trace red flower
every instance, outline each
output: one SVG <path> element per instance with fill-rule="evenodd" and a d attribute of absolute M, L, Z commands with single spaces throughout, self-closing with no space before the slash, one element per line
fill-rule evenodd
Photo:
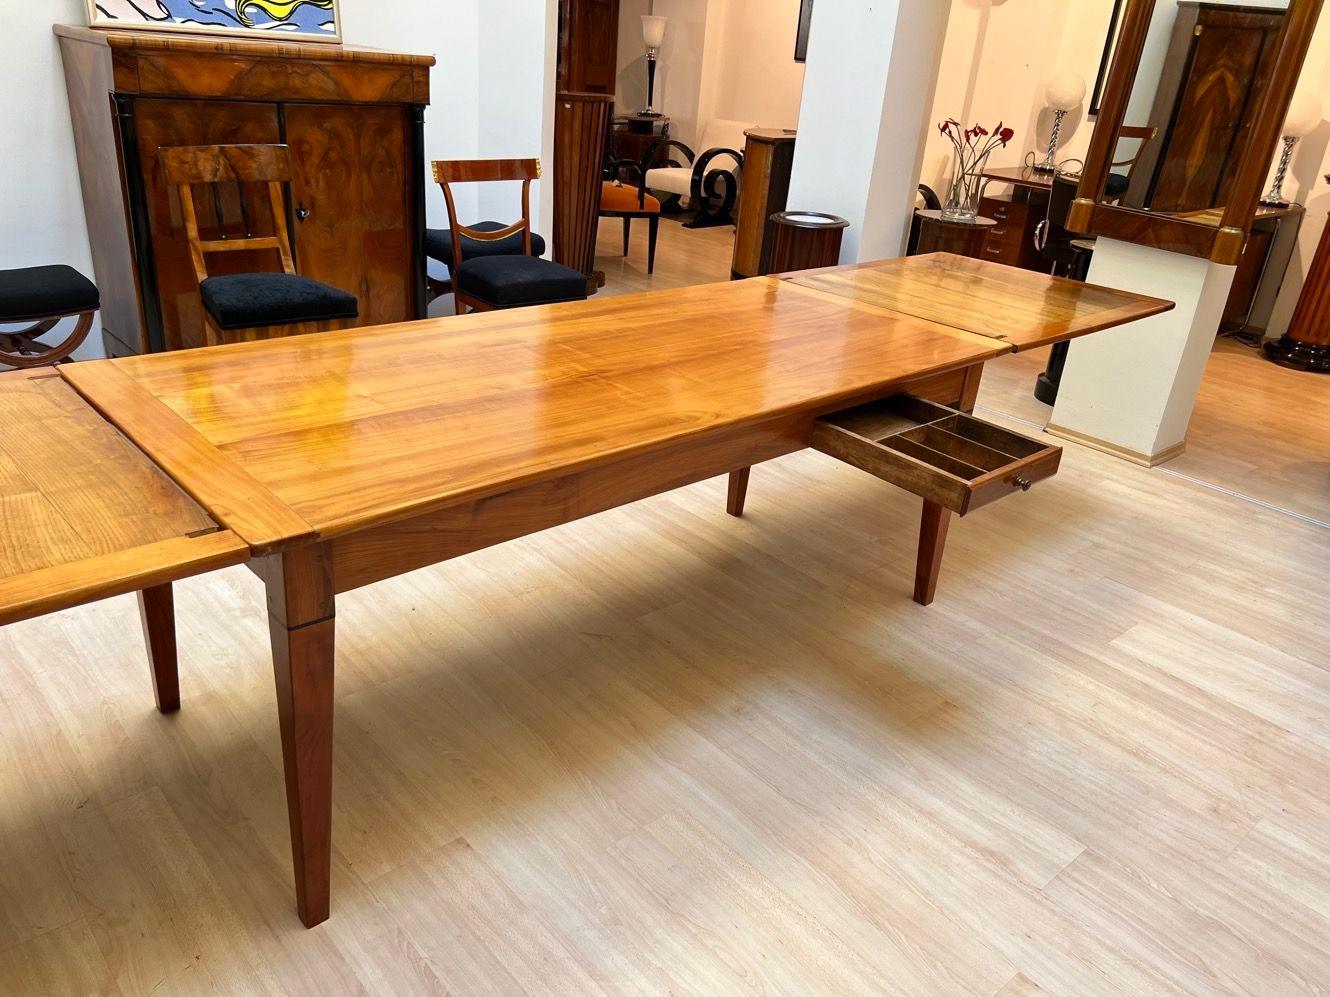
<path fill-rule="evenodd" d="M 1014 130 L 1009 127 L 1003 127 L 999 124 L 997 135 L 1004 148 L 1010 140 L 1014 137 Z"/>

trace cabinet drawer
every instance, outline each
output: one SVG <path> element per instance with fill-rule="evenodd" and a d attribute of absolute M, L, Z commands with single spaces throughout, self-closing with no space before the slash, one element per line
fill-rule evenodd
<path fill-rule="evenodd" d="M 981 258 L 1012 266 L 1019 266 L 1021 261 L 1021 246 L 1019 242 L 1000 242 L 996 243 L 990 240 L 985 243 L 981 253 Z"/>
<path fill-rule="evenodd" d="M 903 394 L 825 416 L 815 422 L 810 446 L 961 515 L 1051 476 L 1057 472 L 1062 450 L 976 418 L 908 394 Z"/>
<path fill-rule="evenodd" d="M 1029 209 L 1029 204 L 989 198 L 981 199 L 980 214 L 996 219 L 999 223 L 1010 222 L 1017 227 L 1023 226 Z"/>

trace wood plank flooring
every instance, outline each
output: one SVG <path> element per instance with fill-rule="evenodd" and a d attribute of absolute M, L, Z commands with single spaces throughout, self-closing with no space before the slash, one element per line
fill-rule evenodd
<path fill-rule="evenodd" d="M 1188 482 L 1069 445 L 1059 476 L 954 524 L 937 603 L 925 610 L 910 600 L 917 501 L 821 454 L 801 453 L 754 469 L 745 519 L 727 517 L 721 478 L 346 595 L 339 600 L 333 919 L 309 932 L 294 917 L 275 707 L 261 584 L 241 568 L 178 585 L 183 711 L 157 715 L 132 598 L 120 598 L 0 630 L 0 993 L 697 993 L 1081 994 L 1314 993 L 1330 989 L 1330 557 L 1330 531 Z"/>

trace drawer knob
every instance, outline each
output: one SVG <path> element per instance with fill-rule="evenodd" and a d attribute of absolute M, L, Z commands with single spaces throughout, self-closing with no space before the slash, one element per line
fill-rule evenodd
<path fill-rule="evenodd" d="M 1032 486 L 1033 482 L 1028 478 L 1017 476 L 1012 479 L 1012 484 L 1017 487 L 1018 487 L 1024 492 L 1028 492 Z"/>

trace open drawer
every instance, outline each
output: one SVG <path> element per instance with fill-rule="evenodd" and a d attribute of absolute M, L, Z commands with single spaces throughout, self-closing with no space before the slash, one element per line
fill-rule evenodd
<path fill-rule="evenodd" d="M 812 447 L 857 467 L 947 509 L 962 515 L 1017 490 L 1028 490 L 1032 484 L 1057 473 L 1062 450 L 949 408 L 904 393 L 871 403 L 816 419 L 811 442 Z"/>

